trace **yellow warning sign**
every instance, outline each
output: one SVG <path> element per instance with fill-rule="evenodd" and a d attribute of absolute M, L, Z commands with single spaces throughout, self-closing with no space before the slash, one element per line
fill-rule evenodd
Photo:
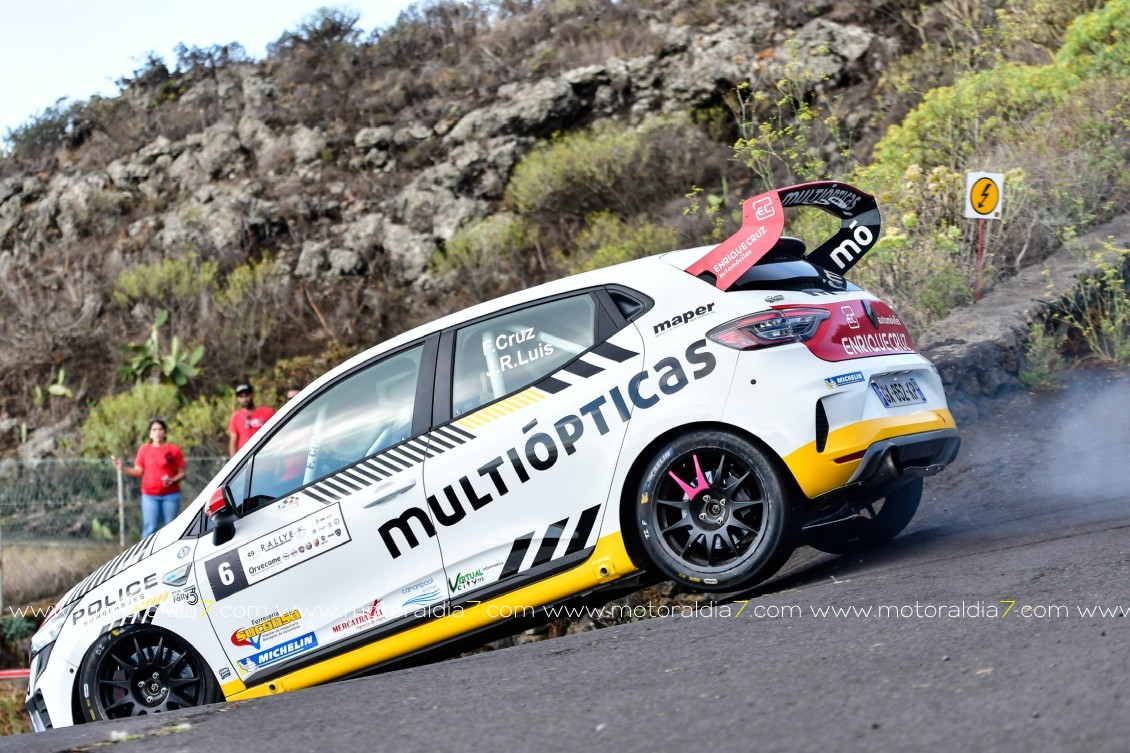
<path fill-rule="evenodd" d="M 992 173 L 968 173 L 965 207 L 965 217 L 969 218 L 992 219 L 1001 219 L 1001 202 L 1003 191 L 1003 175 Z"/>
<path fill-rule="evenodd" d="M 998 186 L 990 178 L 982 177 L 975 182 L 970 194 L 970 201 L 975 211 L 982 215 L 989 215 L 993 213 L 998 205 L 1000 192 Z"/>

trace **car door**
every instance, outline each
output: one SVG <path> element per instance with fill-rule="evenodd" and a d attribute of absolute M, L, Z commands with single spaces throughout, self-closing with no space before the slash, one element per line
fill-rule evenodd
<path fill-rule="evenodd" d="M 427 502 L 445 558 L 448 597 L 456 600 L 513 585 L 512 579 L 533 578 L 587 556 L 595 543 L 632 405 L 625 388 L 642 368 L 643 352 L 640 334 L 615 311 L 602 291 L 589 291 L 540 301 L 447 331 L 441 344 L 434 413 L 442 422 L 430 435 L 434 454 L 425 467 Z"/>
<path fill-rule="evenodd" d="M 424 507 L 423 465 L 427 439 L 422 437 L 430 421 L 431 388 L 436 348 L 435 337 L 379 359 L 343 376 L 299 405 L 255 449 L 228 482 L 243 516 L 235 522 L 235 538 L 216 547 L 210 536 L 201 540 L 195 556 L 203 598 L 215 601 L 206 612 L 225 650 L 244 682 L 250 685 L 365 642 L 386 628 L 411 619 L 418 603 L 440 597 L 443 571 L 437 539 L 426 538 L 394 560 L 381 544 L 381 522 Z M 416 523 L 433 526 L 425 511 Z"/>

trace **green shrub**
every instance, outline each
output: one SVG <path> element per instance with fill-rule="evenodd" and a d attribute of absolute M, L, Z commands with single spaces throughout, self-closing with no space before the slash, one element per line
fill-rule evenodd
<path fill-rule="evenodd" d="M 161 310 L 150 329 L 150 335 L 144 343 L 128 342 L 119 346 L 126 358 L 127 364 L 119 368 L 119 374 L 124 378 L 132 378 L 139 383 L 149 379 L 174 386 L 178 389 L 184 388 L 190 380 L 199 375 L 198 365 L 204 354 L 204 345 L 198 345 L 190 350 L 188 346 L 182 348 L 179 336 L 173 335 L 167 351 L 161 347 L 160 329 L 168 319 L 169 311 Z"/>
<path fill-rule="evenodd" d="M 5 644 L 13 644 L 18 642 L 33 635 L 36 629 L 36 624 L 23 615 L 14 613 L 0 617 L 0 630 L 2 630 L 2 639 Z"/>
<path fill-rule="evenodd" d="M 540 254 L 536 227 L 525 219 L 504 213 L 477 220 L 461 228 L 430 261 L 431 272 L 440 276 L 450 277 L 459 287 L 477 295 L 479 300 L 513 288 L 532 279 L 540 269 L 544 270 L 547 261 Z"/>
<path fill-rule="evenodd" d="M 257 371 L 261 369 L 263 352 L 276 328 L 284 319 L 290 307 L 289 293 L 291 281 L 275 259 L 268 257 L 257 263 L 253 261 L 230 271 L 215 297 L 216 309 L 223 321 L 222 330 L 215 335 L 228 362 L 246 364 Z"/>
<path fill-rule="evenodd" d="M 600 268 L 675 249 L 679 237 L 673 228 L 660 227 L 641 217 L 629 223 L 606 211 L 589 215 L 584 229 L 577 238 L 575 250 L 569 264 L 569 273 L 575 273 Z"/>
<path fill-rule="evenodd" d="M 827 157 L 835 154 L 839 165 L 852 165 L 851 131 L 843 127 L 840 115 L 841 103 L 838 97 L 828 98 L 814 82 L 825 78 L 810 69 L 793 42 L 789 42 L 781 77 L 774 83 L 772 95 L 764 81 L 753 87 L 745 83 L 739 85 L 728 99 L 742 135 L 734 145 L 734 158 L 745 164 L 761 185 L 793 184 L 829 178 L 831 169 Z"/>
<path fill-rule="evenodd" d="M 607 210 L 627 219 L 653 210 L 655 203 L 681 195 L 688 184 L 699 183 L 704 170 L 702 133 L 683 117 L 652 118 L 637 128 L 613 121 L 603 121 L 584 131 L 557 136 L 529 153 L 516 167 L 505 192 L 505 204 L 518 214 L 548 228 L 579 225 L 589 213 Z"/>
<path fill-rule="evenodd" d="M 1123 367 L 1130 364 L 1130 249 L 1109 247 L 1093 253 L 1090 260 L 1095 273 L 1081 279 L 1066 309 L 1060 317 L 1071 327 L 1071 334 L 1081 339 L 1093 357 L 1114 366 Z"/>
<path fill-rule="evenodd" d="M 891 127 L 874 148 L 874 161 L 894 170 L 903 170 L 915 163 L 927 172 L 938 166 L 962 169 L 990 144 L 1016 137 L 1020 128 L 1036 115 L 1061 106 L 1069 97 L 1079 79 L 1068 71 L 1052 66 L 1033 66 L 1005 63 L 987 70 L 962 76 L 951 86 L 941 87 L 928 92 L 920 105 L 900 123 Z"/>
<path fill-rule="evenodd" d="M 144 264 L 122 270 L 113 286 L 112 297 L 116 304 L 127 309 L 140 302 L 158 309 L 178 308 L 177 304 L 193 301 L 213 290 L 217 273 L 217 264 L 213 261 L 200 261 L 194 252 L 183 256 L 168 258 L 152 264 Z"/>
<path fill-rule="evenodd" d="M 1056 57 L 1057 64 L 1081 77 L 1104 75 L 1123 77 L 1130 75 L 1130 0 L 1111 0 L 1104 7 L 1076 18 L 1068 29 L 1061 47 Z"/>
<path fill-rule="evenodd" d="M 907 317 L 919 327 L 945 315 L 951 307 L 968 301 L 976 282 L 976 254 L 979 231 L 983 231 L 983 290 L 990 289 L 998 276 L 1038 260 L 1057 245 L 1130 206 L 1130 183 L 1124 167 L 1130 157 L 1130 92 L 1124 70 L 1128 0 L 1117 0 L 1104 8 L 1078 17 L 1067 31 L 1061 51 L 1051 65 L 998 64 L 988 69 L 959 75 L 954 85 L 931 90 L 901 124 L 892 127 L 874 148 L 874 163 L 857 171 L 852 180 L 878 196 L 887 234 L 852 276 L 897 302 Z M 1000 221 L 981 223 L 963 219 L 964 174 L 973 169 L 1005 172 L 1004 214 Z M 1009 6 L 1008 28 L 996 36 L 1019 42 L 1026 22 L 1016 10 L 1023 2 Z M 1058 16 L 1050 28 L 1042 28 L 1039 45 L 1055 39 L 1064 22 Z"/>
<path fill-rule="evenodd" d="M 106 457 L 110 455 L 120 456 L 128 460 L 133 458 L 139 446 L 148 441 L 148 426 L 151 418 L 162 417 L 169 421 L 178 411 L 177 389 L 170 385 L 146 383 L 139 383 L 128 391 L 107 397 L 96 403 L 80 429 L 79 455 L 86 457 Z M 170 430 L 169 441 L 179 445 L 177 436 Z"/>
<path fill-rule="evenodd" d="M 302 389 L 329 370 L 364 350 L 364 346 L 348 345 L 340 341 L 332 341 L 317 355 L 300 356 L 279 360 L 268 374 L 256 379 L 257 394 L 261 397 L 258 401 L 273 407 L 281 405 L 289 389 Z"/>
<path fill-rule="evenodd" d="M 202 396 L 183 405 L 170 422 L 169 434 L 187 455 L 212 456 L 225 456 L 228 449 L 228 424 L 233 411 L 238 407 L 233 393 L 228 391 L 219 396 Z"/>

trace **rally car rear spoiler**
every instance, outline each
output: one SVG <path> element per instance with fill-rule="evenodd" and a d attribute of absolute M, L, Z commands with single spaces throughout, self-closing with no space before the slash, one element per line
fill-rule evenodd
<path fill-rule="evenodd" d="M 751 267 L 771 251 L 781 237 L 784 227 L 784 209 L 788 207 L 815 207 L 841 218 L 839 231 L 803 258 L 808 261 L 830 271 L 842 274 L 856 264 L 875 244 L 879 237 L 880 217 L 874 196 L 846 183 L 823 181 L 796 185 L 771 191 L 746 200 L 743 204 L 743 224 L 738 232 L 718 245 L 685 270 L 689 274 L 712 281 L 721 290 L 727 290 Z"/>

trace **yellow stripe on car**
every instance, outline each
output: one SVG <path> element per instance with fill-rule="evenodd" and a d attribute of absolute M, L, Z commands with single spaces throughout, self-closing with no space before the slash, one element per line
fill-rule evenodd
<path fill-rule="evenodd" d="M 548 393 L 532 387 L 494 404 L 454 421 L 455 425 L 465 429 L 474 429 L 479 428 L 494 420 L 498 419 L 529 406 L 548 397 Z"/>
<path fill-rule="evenodd" d="M 637 569 L 627 553 L 621 533 L 614 533 L 599 539 L 592 555 L 583 563 L 567 571 L 487 601 L 463 603 L 460 610 L 308 667 L 302 668 L 257 686 L 244 689 L 235 680 L 222 687 L 227 700 L 240 700 L 285 692 L 313 686 L 369 668 L 514 616 L 523 614 L 523 610 L 553 603 L 630 573 Z"/>

